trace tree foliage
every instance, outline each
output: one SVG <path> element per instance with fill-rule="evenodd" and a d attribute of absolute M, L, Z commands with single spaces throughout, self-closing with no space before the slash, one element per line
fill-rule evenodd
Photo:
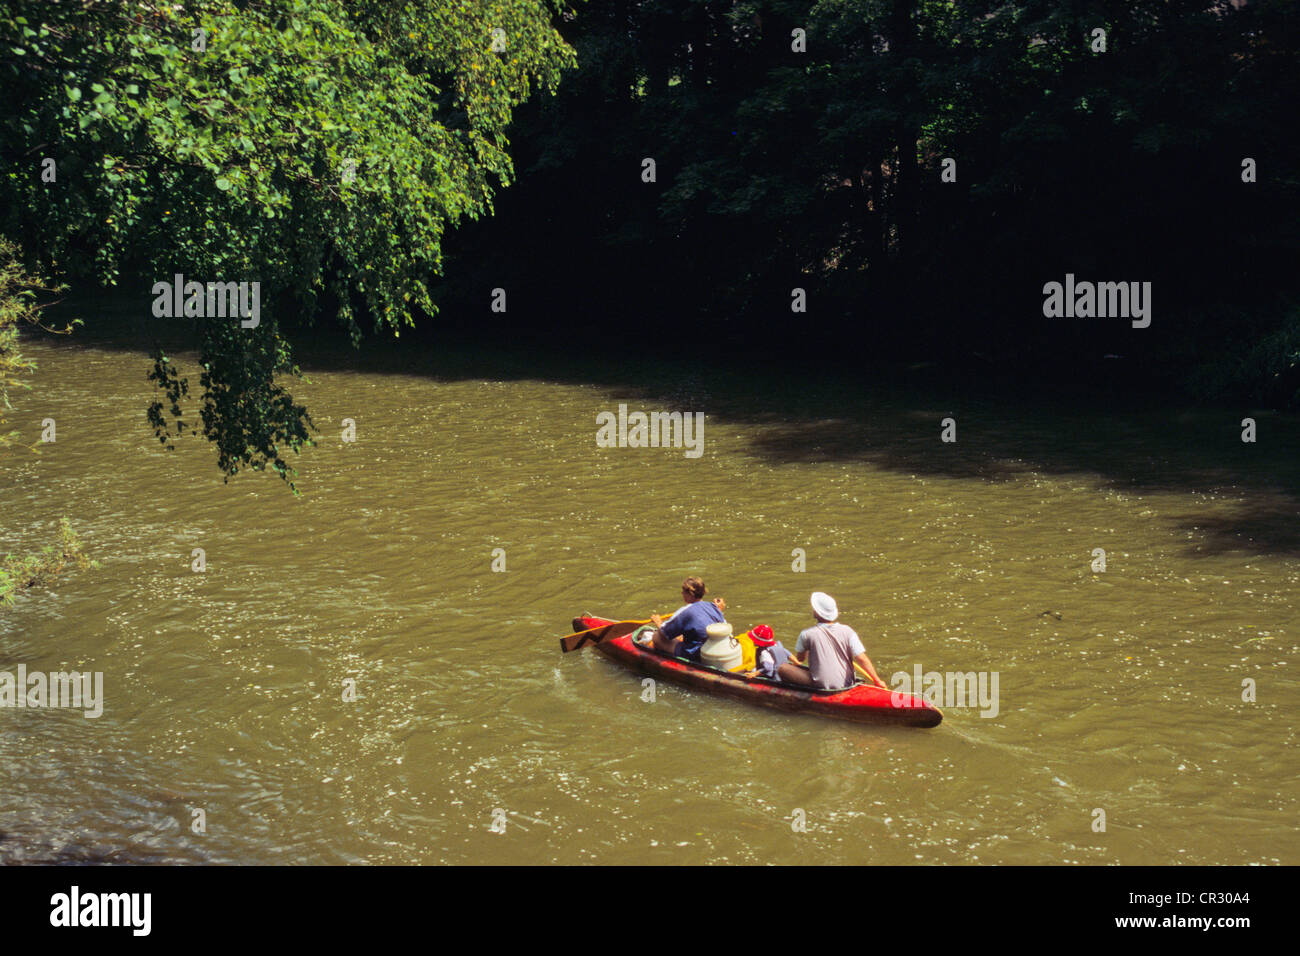
<path fill-rule="evenodd" d="M 64 290 L 60 287 L 53 287 L 40 277 L 28 274 L 19 261 L 17 245 L 0 235 L 0 451 L 15 443 L 21 434 L 16 430 L 6 431 L 9 414 L 13 408 L 10 397 L 12 391 L 31 388 L 28 378 L 36 368 L 36 363 L 22 353 L 20 335 L 22 329 L 39 327 L 47 331 L 68 333 L 77 322 L 70 323 L 61 329 L 52 329 L 41 322 L 41 311 L 50 304 L 50 297 Z"/>
<path fill-rule="evenodd" d="M 331 313 L 359 340 L 364 319 L 394 334 L 435 309 L 428 290 L 442 267 L 442 241 L 449 224 L 490 214 L 495 190 L 513 180 L 507 129 L 513 110 L 538 88 L 553 88 L 574 55 L 551 24 L 558 11 L 540 0 L 412 0 L 398 5 L 380 0 L 205 0 L 185 4 L 124 0 L 89 4 L 15 0 L 0 15 L 0 87 L 7 101 L 0 122 L 0 227 L 24 237 L 28 251 L 53 272 L 114 285 L 123 276 L 168 282 L 176 272 L 201 282 L 260 281 L 264 319 L 254 330 L 205 319 L 199 323 L 203 430 L 217 445 L 223 471 L 269 467 L 287 476 L 283 450 L 299 448 L 309 436 L 310 418 L 276 378 L 296 373 L 281 320 Z M 150 412 L 164 442 L 177 424 L 175 373 L 160 359 L 153 376 L 170 394 Z M 42 180 L 42 159 L 55 160 L 56 182 Z"/>

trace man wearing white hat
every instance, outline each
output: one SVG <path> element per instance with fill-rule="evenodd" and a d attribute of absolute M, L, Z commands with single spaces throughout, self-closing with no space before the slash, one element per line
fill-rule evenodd
<path fill-rule="evenodd" d="M 853 629 L 836 621 L 839 609 L 833 598 L 824 592 L 814 592 L 811 596 L 811 605 L 817 624 L 800 632 L 793 657 L 799 664 L 808 663 L 807 670 L 792 663 L 782 664 L 777 676 L 785 682 L 826 689 L 836 689 L 850 686 L 855 683 L 854 663 L 858 663 L 878 687 L 887 687 L 878 675 L 859 637 Z"/>

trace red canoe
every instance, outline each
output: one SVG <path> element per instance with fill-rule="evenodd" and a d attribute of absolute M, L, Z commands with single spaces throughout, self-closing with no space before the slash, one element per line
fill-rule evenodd
<path fill-rule="evenodd" d="M 925 727 L 936 727 L 942 720 L 942 711 L 920 698 L 863 683 L 841 690 L 822 691 L 798 688 L 763 678 L 751 678 L 696 664 L 636 645 L 628 634 L 601 639 L 595 634 L 595 648 L 610 658 L 651 676 L 756 704 L 785 710 L 859 722 Z M 599 617 L 578 617 L 572 621 L 576 632 L 616 623 Z"/>

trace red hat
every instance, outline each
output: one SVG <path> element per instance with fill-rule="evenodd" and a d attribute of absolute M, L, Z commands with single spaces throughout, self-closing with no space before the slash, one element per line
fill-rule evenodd
<path fill-rule="evenodd" d="M 772 646 L 776 643 L 773 630 L 769 625 L 761 624 L 752 628 L 749 633 L 752 640 L 755 645 L 761 647 L 768 647 Z"/>

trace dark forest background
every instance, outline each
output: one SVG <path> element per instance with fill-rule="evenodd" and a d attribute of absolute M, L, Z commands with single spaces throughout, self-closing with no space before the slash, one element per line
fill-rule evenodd
<path fill-rule="evenodd" d="M 1297 7 L 1283 3 L 1216 4 L 1198 0 L 1124 0 L 1120 2 L 928 2 L 917 0 L 734 3 L 703 0 L 592 0 L 559 27 L 578 52 L 578 68 L 552 96 L 526 103 L 511 132 L 520 181 L 498 199 L 496 213 L 450 238 L 444 315 L 482 317 L 493 286 L 509 292 L 507 328 L 645 346 L 646 337 L 826 354 L 836 364 L 881 357 L 983 363 L 1031 378 L 1090 371 L 1108 353 L 1188 391 L 1285 403 L 1296 399 L 1300 330 L 1297 308 Z M 1137 330 L 1121 319 L 1044 319 L 1042 285 L 1071 271 L 1080 279 L 1153 282 L 1152 327 Z M 807 314 L 791 314 L 791 288 L 807 289 Z M 644 156 L 657 161 L 657 183 L 639 177 Z M 940 181 L 944 157 L 956 160 L 956 183 Z M 1246 157 L 1257 161 L 1258 182 L 1241 180 Z M 792 51 L 794 29 L 806 30 L 807 53 Z M 1106 30 L 1106 52 L 1092 51 L 1095 28 Z"/>

